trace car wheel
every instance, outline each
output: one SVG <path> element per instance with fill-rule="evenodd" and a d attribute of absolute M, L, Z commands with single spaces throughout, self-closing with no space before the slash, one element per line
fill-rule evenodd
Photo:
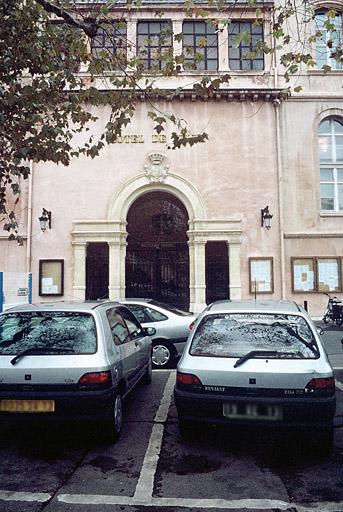
<path fill-rule="evenodd" d="M 152 361 L 150 357 L 148 365 L 142 379 L 143 384 L 150 384 L 152 381 Z"/>
<path fill-rule="evenodd" d="M 154 368 L 169 368 L 172 364 L 174 360 L 176 352 L 174 347 L 166 342 L 158 340 L 153 343 L 152 352 L 152 364 Z"/>
<path fill-rule="evenodd" d="M 109 419 L 105 423 L 103 427 L 103 436 L 106 442 L 113 444 L 118 440 L 122 429 L 123 415 L 123 407 L 121 394 L 117 393 L 112 404 Z"/>

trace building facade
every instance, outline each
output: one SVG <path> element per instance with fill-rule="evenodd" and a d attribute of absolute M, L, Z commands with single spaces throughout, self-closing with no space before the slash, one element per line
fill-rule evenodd
<path fill-rule="evenodd" d="M 272 45 L 270 30 L 270 4 L 263 3 L 263 24 L 255 25 L 256 11 L 243 2 L 230 9 L 231 23 L 226 24 L 227 12 L 215 13 L 208 7 L 208 16 L 220 19 L 216 31 L 204 20 L 186 18 L 181 4 L 163 3 L 163 22 L 170 25 L 172 34 L 182 34 L 182 38 L 171 37 L 164 44 L 176 54 L 186 50 L 191 63 L 197 50 L 204 53 L 197 69 L 187 69 L 187 59 L 178 77 L 161 77 L 158 86 L 171 92 L 170 98 L 157 99 L 154 107 L 163 112 L 170 112 L 187 121 L 190 132 L 208 132 L 207 142 L 176 150 L 169 149 L 169 130 L 157 135 L 148 114 L 150 108 L 143 90 L 138 102 L 135 117 L 117 142 L 106 147 L 96 159 L 77 158 L 67 167 L 47 163 L 31 164 L 31 175 L 23 190 L 18 211 L 24 247 L 8 241 L 5 233 L 0 236 L 0 269 L 6 272 L 33 272 L 33 301 L 115 298 L 129 296 L 152 297 L 192 311 L 200 311 L 208 302 L 223 298 L 289 298 L 306 305 L 313 316 L 322 316 L 328 293 L 343 298 L 343 71 L 317 42 L 311 50 L 320 65 L 330 64 L 333 69 L 329 74 L 318 68 L 300 70 L 295 79 L 303 90 L 286 94 L 282 68 L 277 54 L 255 54 L 251 60 L 244 57 L 254 40 L 264 38 Z M 143 49 L 142 60 L 147 72 L 155 64 L 156 34 L 163 29 L 161 18 L 156 17 L 156 4 L 146 1 L 140 9 L 126 11 L 118 38 L 137 43 L 117 46 L 128 54 Z M 231 78 L 213 95 L 206 97 L 198 95 L 192 84 L 204 75 L 229 74 Z M 327 8 L 336 8 L 334 42 L 342 38 L 342 8 L 339 2 L 314 2 L 316 13 L 313 19 L 329 38 L 321 23 Z M 107 109 L 99 106 L 94 134 L 100 134 L 109 118 Z M 51 215 L 51 227 L 42 232 L 38 220 L 44 207 Z M 93 52 L 107 44 L 101 33 L 89 44 Z M 249 42 L 237 46 L 233 41 L 242 31 L 250 33 Z M 98 87 L 103 87 L 103 77 L 99 77 Z M 122 9 L 113 18 L 124 16 Z M 79 71 L 87 76 L 86 68 Z"/>

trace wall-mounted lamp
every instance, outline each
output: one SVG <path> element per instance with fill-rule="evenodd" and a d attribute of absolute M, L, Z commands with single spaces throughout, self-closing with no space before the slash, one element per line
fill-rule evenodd
<path fill-rule="evenodd" d="M 271 227 L 271 220 L 273 216 L 269 211 L 269 207 L 268 204 L 265 208 L 261 209 L 261 227 L 265 227 L 269 230 Z"/>
<path fill-rule="evenodd" d="M 43 207 L 41 216 L 39 218 L 40 226 L 42 231 L 45 232 L 47 228 L 51 229 L 51 211 L 49 211 L 44 208 Z"/>

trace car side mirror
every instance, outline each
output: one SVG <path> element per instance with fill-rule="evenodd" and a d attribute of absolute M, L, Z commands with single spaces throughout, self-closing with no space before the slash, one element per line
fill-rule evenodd
<path fill-rule="evenodd" d="M 321 328 L 323 327 L 317 326 L 316 327 L 318 334 L 322 336 L 324 334 L 324 330 Z"/>
<path fill-rule="evenodd" d="M 144 334 L 147 336 L 152 336 L 156 334 L 156 329 L 153 327 L 146 327 L 142 329 Z"/>

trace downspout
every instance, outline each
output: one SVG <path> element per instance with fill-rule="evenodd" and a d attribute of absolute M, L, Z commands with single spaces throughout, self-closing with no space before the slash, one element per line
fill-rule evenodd
<path fill-rule="evenodd" d="M 285 255 L 284 232 L 284 218 L 283 195 L 283 181 L 284 179 L 282 169 L 282 167 L 280 133 L 280 108 L 282 100 L 276 98 L 273 102 L 275 113 L 275 122 L 276 128 L 275 132 L 276 154 L 277 175 L 278 185 L 278 202 L 279 224 L 279 235 L 280 257 L 280 264 L 281 296 L 282 300 L 286 298 L 285 271 Z M 273 56 L 274 87 L 277 90 L 279 86 L 277 51 L 273 51 Z M 273 37 L 273 48 L 276 49 L 276 41 Z"/>
<path fill-rule="evenodd" d="M 285 258 L 284 235 L 284 218 L 283 195 L 283 179 L 284 181 L 282 170 L 281 152 L 280 133 L 280 112 L 281 100 L 275 98 L 274 103 L 275 113 L 276 135 L 276 152 L 277 168 L 278 190 L 279 218 L 279 233 L 280 255 L 280 267 L 281 289 L 281 298 L 285 300 Z"/>
<path fill-rule="evenodd" d="M 31 272 L 31 262 L 32 240 L 32 206 L 33 184 L 33 171 L 34 169 L 33 162 L 31 159 L 30 164 L 30 172 L 28 180 L 28 201 L 27 224 L 27 239 L 26 262 L 26 272 L 29 273 Z"/>

